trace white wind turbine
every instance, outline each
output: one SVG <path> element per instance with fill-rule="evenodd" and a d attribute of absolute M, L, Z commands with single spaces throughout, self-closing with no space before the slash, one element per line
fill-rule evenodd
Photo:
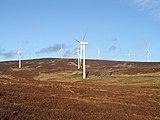
<path fill-rule="evenodd" d="M 98 54 L 98 60 L 100 60 L 100 56 L 101 56 L 100 52 L 100 48 L 97 48 Z"/>
<path fill-rule="evenodd" d="M 82 42 L 78 41 L 80 40 L 75 39 L 80 45 L 80 68 L 81 66 L 82 57 L 84 56 L 82 56 L 83 50 L 82 51 L 83 47 Z M 82 39 L 83 42 L 84 40 L 86 35 L 86 31 Z"/>
<path fill-rule="evenodd" d="M 128 61 L 131 61 L 131 51 L 129 51 L 127 55 L 128 55 Z"/>
<path fill-rule="evenodd" d="M 64 48 L 63 50 L 63 45 L 61 43 L 61 47 L 59 51 L 61 56 L 61 58 L 63 58 L 63 54 Z"/>
<path fill-rule="evenodd" d="M 76 39 L 75 39 L 80 45 L 80 52 L 79 57 L 80 67 L 81 67 L 82 55 L 82 45 L 80 41 Z"/>
<path fill-rule="evenodd" d="M 17 53 L 19 61 L 19 68 L 21 68 L 22 67 L 21 63 L 21 59 L 22 51 L 18 50 Z"/>
<path fill-rule="evenodd" d="M 77 60 L 78 64 L 77 62 L 78 66 L 78 69 L 80 69 L 80 53 L 81 51 L 78 47 L 77 50 L 73 52 L 73 54 L 77 53 L 78 57 L 77 55 Z"/>
<path fill-rule="evenodd" d="M 86 79 L 86 72 L 85 59 L 85 53 L 86 45 L 89 43 L 84 41 L 85 40 L 86 32 L 85 33 L 83 37 L 81 42 L 77 40 L 76 41 L 80 43 L 80 62 L 81 64 L 81 60 L 83 56 L 83 79 Z"/>
<path fill-rule="evenodd" d="M 149 44 L 147 49 L 145 51 L 147 54 L 147 61 L 150 62 L 150 53 L 151 55 L 150 48 L 150 44 Z"/>

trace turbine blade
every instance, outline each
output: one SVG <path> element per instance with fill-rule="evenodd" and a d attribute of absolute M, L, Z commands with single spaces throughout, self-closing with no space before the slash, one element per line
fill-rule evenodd
<path fill-rule="evenodd" d="M 85 31 L 82 41 L 84 41 L 86 36 L 86 32 Z"/>
<path fill-rule="evenodd" d="M 79 44 L 80 42 L 80 41 L 76 39 L 74 40 L 77 41 Z"/>
<path fill-rule="evenodd" d="M 71 54 L 76 54 L 78 52 L 76 51 L 75 51 Z"/>

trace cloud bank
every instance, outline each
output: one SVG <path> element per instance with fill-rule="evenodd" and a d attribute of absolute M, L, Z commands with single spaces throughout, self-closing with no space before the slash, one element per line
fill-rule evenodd
<path fill-rule="evenodd" d="M 54 45 L 44 48 L 43 48 L 35 53 L 38 54 L 42 54 L 49 53 L 58 52 L 62 49 L 61 48 L 63 49 L 62 54 L 63 52 L 63 57 L 67 57 L 71 56 L 71 51 L 69 47 L 65 44 L 54 44 Z"/>
<path fill-rule="evenodd" d="M 10 52 L 6 52 L 4 49 L 0 49 L 0 56 L 1 56 L 5 58 L 11 58 L 15 56 L 15 52 L 11 51 Z"/>
<path fill-rule="evenodd" d="M 134 0 L 130 1 L 132 0 L 128 0 L 126 1 L 130 3 L 139 9 L 146 12 L 154 18 L 160 20 L 160 0 Z"/>
<path fill-rule="evenodd" d="M 54 52 L 58 52 L 61 48 L 66 49 L 68 47 L 64 44 L 55 44 L 52 46 L 48 46 L 50 47 L 43 48 L 39 51 L 36 52 L 36 54 L 42 54 Z"/>

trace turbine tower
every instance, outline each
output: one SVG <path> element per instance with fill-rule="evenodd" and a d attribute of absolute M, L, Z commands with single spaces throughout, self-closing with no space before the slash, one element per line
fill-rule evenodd
<path fill-rule="evenodd" d="M 81 42 L 81 43 L 83 47 L 83 79 L 86 79 L 86 72 L 85 59 L 85 48 L 88 43 L 89 42 L 83 42 L 85 41 Z"/>
<path fill-rule="evenodd" d="M 17 67 L 21 68 L 22 67 L 21 63 L 21 59 L 22 51 L 18 50 L 20 51 L 17 51 L 17 53 L 19 61 L 19 66 Z"/>
<path fill-rule="evenodd" d="M 145 51 L 147 54 L 147 61 L 150 62 L 150 53 L 151 55 L 150 48 L 150 44 L 149 44 L 147 49 Z"/>
<path fill-rule="evenodd" d="M 100 54 L 101 56 L 100 52 L 100 48 L 97 48 L 98 54 L 98 60 L 100 60 Z"/>

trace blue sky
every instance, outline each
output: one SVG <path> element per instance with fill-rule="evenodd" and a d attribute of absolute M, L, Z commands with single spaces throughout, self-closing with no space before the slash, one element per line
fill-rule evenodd
<path fill-rule="evenodd" d="M 55 58 L 60 57 L 59 49 L 61 45 L 61 43 L 64 48 L 64 57 L 74 58 L 77 56 L 71 53 L 78 47 L 78 43 L 74 39 L 81 40 L 85 32 L 87 32 L 85 40 L 89 42 L 86 49 L 86 58 L 98 59 L 97 48 L 101 48 L 101 59 L 114 60 L 128 60 L 128 53 L 130 49 L 131 53 L 131 59 L 134 61 L 147 61 L 147 54 L 144 52 L 147 48 L 148 44 L 150 44 L 151 57 L 151 62 L 160 61 L 160 49 L 159 45 L 160 37 L 160 0 L 91 0 L 0 0 L 0 61 L 9 60 L 13 60 L 19 58 L 15 54 L 17 50 L 22 50 L 23 54 L 22 59 L 28 59 L 45 57 L 53 57 Z"/>

